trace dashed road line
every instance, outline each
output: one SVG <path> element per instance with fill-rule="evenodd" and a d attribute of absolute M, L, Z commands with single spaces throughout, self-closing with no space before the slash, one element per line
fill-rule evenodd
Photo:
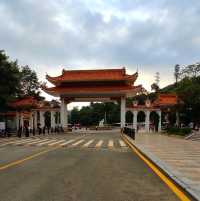
<path fill-rule="evenodd" d="M 121 147 L 127 147 L 127 145 L 123 142 L 125 141 L 119 140 L 119 143 Z"/>
<path fill-rule="evenodd" d="M 0 147 L 12 144 L 12 143 L 22 141 L 18 139 L 15 140 L 12 140 L 8 142 L 1 144 L 0 143 Z"/>
<path fill-rule="evenodd" d="M 14 145 L 18 145 L 22 144 L 33 141 L 35 139 L 25 139 L 27 140 L 22 140 L 17 142 L 11 143 Z"/>
<path fill-rule="evenodd" d="M 44 142 L 50 140 L 48 139 L 42 139 L 44 140 L 40 139 L 36 139 L 38 140 L 35 140 L 26 144 L 27 146 L 32 145 L 34 145 L 38 143 Z"/>
<path fill-rule="evenodd" d="M 80 144 L 86 140 L 81 139 L 83 140 L 79 140 L 79 141 L 72 144 L 73 148 L 74 147 Z"/>
<path fill-rule="evenodd" d="M 114 144 L 113 140 L 109 140 L 108 145 L 109 148 L 113 148 Z"/>
<path fill-rule="evenodd" d="M 103 142 L 103 140 L 100 140 L 95 146 L 96 148 L 100 148 L 102 146 Z"/>
<path fill-rule="evenodd" d="M 48 144 L 48 146 L 54 146 L 58 144 L 66 141 L 67 140 L 61 140 Z"/>
<path fill-rule="evenodd" d="M 82 146 L 84 147 L 87 147 L 94 142 L 94 139 L 90 140 L 86 143 Z"/>
<path fill-rule="evenodd" d="M 82 137 L 77 138 L 68 140 L 64 138 L 53 138 L 50 136 L 47 137 L 49 138 L 34 137 L 28 138 L 24 138 L 12 140 L 6 142 L 2 144 L 0 144 L 0 147 L 8 145 L 25 146 L 59 146 L 64 147 L 68 145 L 70 145 L 70 147 L 74 147 L 76 146 L 81 148 L 81 147 L 85 148 L 89 147 L 94 148 L 100 148 L 103 146 L 104 142 L 105 144 L 104 148 L 110 148 L 110 149 L 115 147 L 118 148 L 123 147 L 127 147 L 125 143 L 121 140 L 117 139 L 104 139 L 106 140 L 100 139 L 85 139 Z"/>
<path fill-rule="evenodd" d="M 55 142 L 57 140 L 50 140 L 37 144 L 37 146 L 42 146 L 52 142 Z"/>
<path fill-rule="evenodd" d="M 77 139 L 72 139 L 70 140 L 69 140 L 65 142 L 60 144 L 60 146 L 64 147 L 71 143 L 75 141 Z"/>

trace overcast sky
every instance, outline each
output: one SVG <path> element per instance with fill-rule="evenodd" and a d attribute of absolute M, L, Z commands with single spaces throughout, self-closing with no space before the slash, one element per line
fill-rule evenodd
<path fill-rule="evenodd" d="M 52 76 L 61 74 L 62 68 L 69 69 L 104 68 L 127 67 L 129 73 L 134 73 L 138 67 L 139 73 L 137 84 L 143 84 L 148 90 L 154 80 L 155 72 L 160 72 L 161 82 L 161 87 L 173 82 L 173 69 L 175 64 L 185 64 L 194 63 L 200 61 L 200 0 L 50 0 L 46 1 L 36 0 L 0 0 L 0 49 L 4 49 L 11 59 L 18 59 L 19 64 L 23 65 L 27 64 L 37 72 L 40 79 L 44 81 L 46 72 Z"/>

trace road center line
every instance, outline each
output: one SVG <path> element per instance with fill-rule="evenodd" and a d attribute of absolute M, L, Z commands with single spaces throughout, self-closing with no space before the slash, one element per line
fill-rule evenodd
<path fill-rule="evenodd" d="M 0 167 L 0 171 L 3 170 L 4 170 L 11 167 L 18 165 L 26 161 L 30 160 L 46 153 L 54 150 L 59 148 L 60 147 L 55 147 L 57 148 L 48 149 L 37 153 L 29 156 L 25 158 L 12 162 L 9 163 L 5 165 L 1 166 Z"/>
<path fill-rule="evenodd" d="M 5 165 L 0 166 L 0 171 L 2 170 L 6 170 L 5 169 L 19 165 L 22 163 L 35 158 L 39 156 L 49 152 L 52 151 L 56 150 L 62 147 L 63 146 L 56 146 L 56 147 L 42 151 L 35 154 L 31 155 L 19 160 L 11 162 Z M 72 140 L 74 141 L 80 139 L 80 137 L 77 138 Z"/>

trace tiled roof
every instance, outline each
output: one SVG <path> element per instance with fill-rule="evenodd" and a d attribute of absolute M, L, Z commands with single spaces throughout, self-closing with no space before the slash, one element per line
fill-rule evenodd
<path fill-rule="evenodd" d="M 123 69 L 109 69 L 91 70 L 63 70 L 62 75 L 61 75 L 57 77 L 52 77 L 48 75 L 46 76 L 47 80 L 54 84 L 65 82 L 74 82 L 93 81 L 120 81 L 125 80 L 134 82 L 137 78 L 137 73 L 136 73 L 132 75 L 127 75 L 126 72 L 125 68 L 121 68 Z"/>
<path fill-rule="evenodd" d="M 61 86 L 49 88 L 43 88 L 43 90 L 47 93 L 51 94 L 52 95 L 66 94 L 70 94 L 85 93 L 85 94 L 92 93 L 104 93 L 121 92 L 125 92 L 136 89 L 137 87 L 132 86 L 128 85 L 108 86 L 96 86 L 93 85 L 89 86 L 81 86 L 63 87 Z"/>
<path fill-rule="evenodd" d="M 178 102 L 178 98 L 176 94 L 172 93 L 167 93 L 169 94 L 160 94 L 158 98 L 155 100 L 153 104 L 156 105 L 162 106 L 169 105 L 176 105 Z"/>
<path fill-rule="evenodd" d="M 21 99 L 20 99 L 13 102 L 9 104 L 10 106 L 15 108 L 22 107 L 26 107 L 33 106 L 37 104 L 37 101 L 33 98 L 35 97 L 26 97 Z"/>

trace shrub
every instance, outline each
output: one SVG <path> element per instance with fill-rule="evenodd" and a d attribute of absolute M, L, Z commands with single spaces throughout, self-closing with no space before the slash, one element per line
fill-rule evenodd
<path fill-rule="evenodd" d="M 167 131 L 168 134 L 173 134 L 183 136 L 185 136 L 191 133 L 192 131 L 192 129 L 190 128 L 184 128 L 170 127 L 172 128 L 168 128 Z"/>

